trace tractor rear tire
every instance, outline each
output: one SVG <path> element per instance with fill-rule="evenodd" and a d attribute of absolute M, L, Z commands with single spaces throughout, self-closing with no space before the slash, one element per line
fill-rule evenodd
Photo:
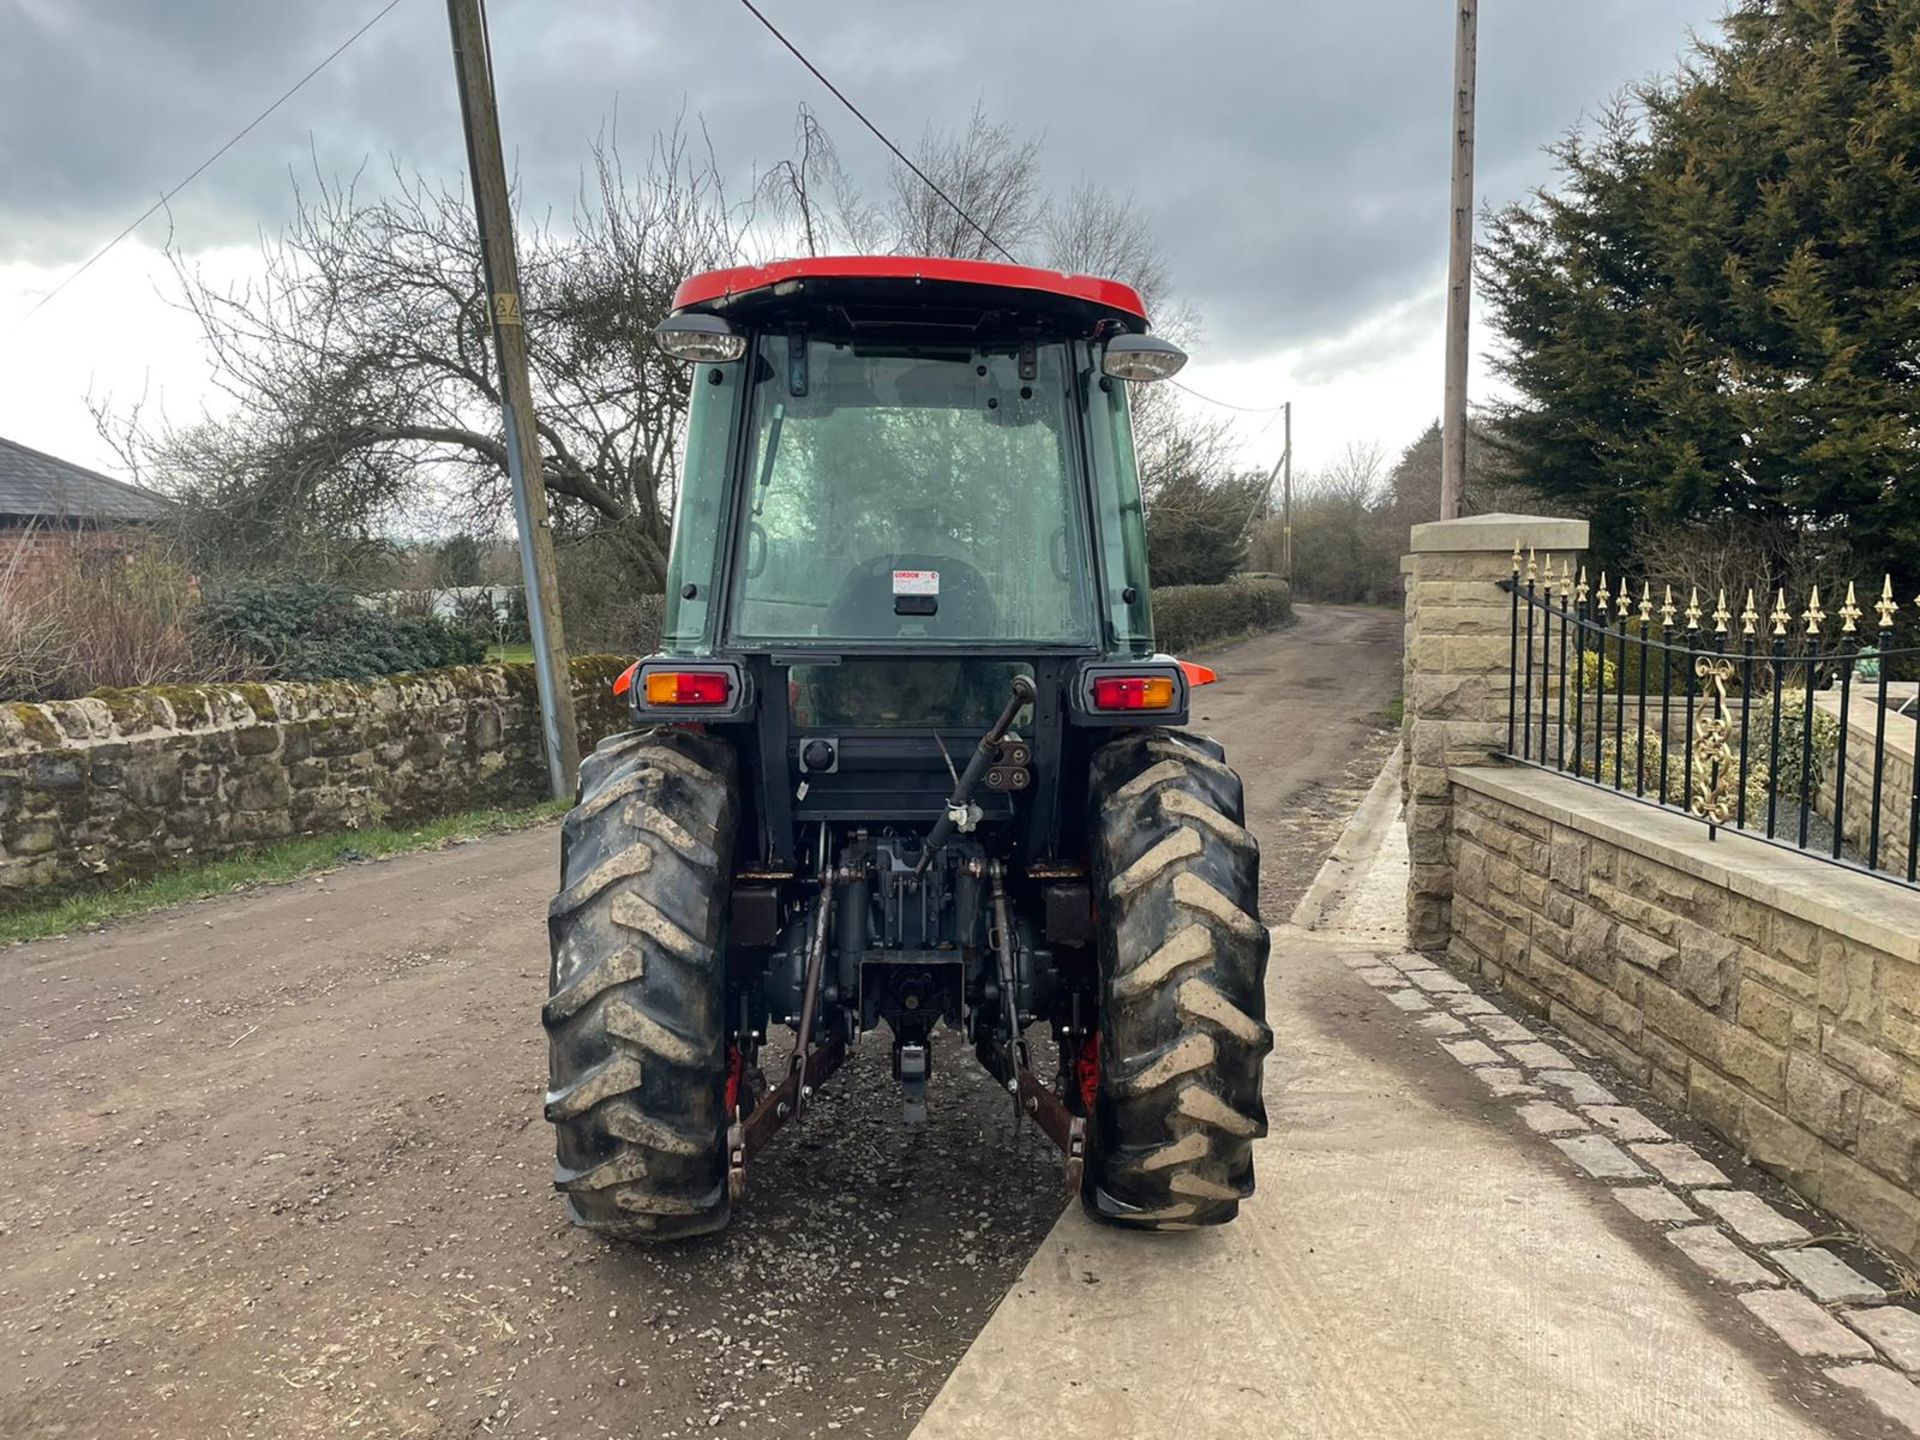
<path fill-rule="evenodd" d="M 1092 760 L 1091 817 L 1101 989 L 1098 1089 L 1082 1198 L 1093 1219 L 1130 1229 L 1171 1230 L 1226 1223 L 1253 1189 L 1252 1141 L 1267 1132 L 1260 1071 L 1273 1039 L 1264 1017 L 1264 980 L 1271 936 L 1258 916 L 1258 845 L 1245 827 L 1242 786 L 1216 742 L 1170 729 L 1129 732 L 1099 747 Z"/>
<path fill-rule="evenodd" d="M 730 869 L 738 814 L 736 758 L 729 744 L 704 734 L 658 727 L 612 737 L 582 763 L 577 803 L 562 825 L 561 891 L 550 904 L 551 983 L 542 1018 L 549 1035 L 550 1077 L 544 1112 L 556 1129 L 555 1187 L 566 1195 L 573 1223 L 613 1236 L 656 1243 L 720 1230 L 729 1219 L 726 1155 L 724 969 Z"/>

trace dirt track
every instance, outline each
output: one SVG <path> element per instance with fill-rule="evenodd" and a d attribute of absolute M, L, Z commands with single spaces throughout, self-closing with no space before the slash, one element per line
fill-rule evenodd
<path fill-rule="evenodd" d="M 903 1132 L 882 1046 L 869 1046 L 755 1168 L 750 1202 L 725 1236 L 675 1252 L 632 1251 L 571 1231 L 548 1187 L 551 1146 L 539 1113 L 545 904 L 554 881 L 554 830 L 548 827 L 182 909 L 98 934 L 0 952 L 0 1093 L 7 1163 L 0 1173 L 0 1435 L 154 1437 L 333 1435 L 446 1436 L 904 1435 L 1059 1212 L 1057 1161 L 949 1039 L 932 1083 L 930 1129 Z M 1263 911 L 1283 919 L 1387 741 L 1378 716 L 1398 687 L 1399 618 L 1390 611 L 1309 608 L 1296 628 L 1222 652 L 1223 684 L 1200 694 L 1195 723 L 1225 741 L 1249 785 L 1250 821 L 1264 845 Z"/>

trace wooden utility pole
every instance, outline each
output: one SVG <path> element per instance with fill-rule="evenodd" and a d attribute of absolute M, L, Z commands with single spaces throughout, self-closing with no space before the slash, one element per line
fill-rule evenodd
<path fill-rule="evenodd" d="M 475 211 L 498 365 L 509 474 L 517 526 L 550 786 L 553 799 L 572 799 L 579 759 L 569 657 L 563 632 L 540 447 L 534 419 L 510 205 L 484 17 L 480 0 L 447 0 L 454 64 L 473 187 Z"/>
<path fill-rule="evenodd" d="M 1457 20 L 1451 201 L 1452 206 L 1446 320 L 1441 519 L 1457 518 L 1461 512 L 1466 466 L 1467 434 L 1467 384 L 1473 238 L 1473 166 L 1477 31 L 1477 0 L 1457 0 Z"/>
<path fill-rule="evenodd" d="M 1283 492 L 1283 536 L 1282 577 L 1290 584 L 1293 577 L 1293 533 L 1292 516 L 1293 494 L 1291 474 L 1292 463 L 1291 400 L 1283 404 L 1283 440 L 1284 446 L 1282 460 Z"/>

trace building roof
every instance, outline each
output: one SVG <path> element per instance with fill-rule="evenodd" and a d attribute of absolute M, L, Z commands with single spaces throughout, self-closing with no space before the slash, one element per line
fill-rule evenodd
<path fill-rule="evenodd" d="M 0 521 L 41 520 L 52 522 L 133 522 L 159 520 L 172 511 L 171 502 L 151 491 L 126 483 L 0 437 Z"/>

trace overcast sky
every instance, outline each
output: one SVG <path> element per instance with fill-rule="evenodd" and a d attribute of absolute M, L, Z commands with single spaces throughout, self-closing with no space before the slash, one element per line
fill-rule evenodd
<path fill-rule="evenodd" d="M 1300 463 L 1323 464 L 1352 441 L 1405 446 L 1439 411 L 1454 6 L 1450 0 L 970 0 L 763 0 L 763 9 L 895 140 L 910 149 L 926 127 L 959 126 L 978 100 L 993 117 L 1045 136 L 1045 179 L 1062 192 L 1084 176 L 1136 197 L 1167 251 L 1175 290 L 1198 309 L 1204 331 L 1186 380 L 1219 399 L 1264 406 L 1292 396 Z M 384 5 L 385 0 L 0 0 L 0 383 L 0 435 L 114 471 L 84 405 L 87 393 L 156 394 L 177 418 L 206 400 L 205 366 L 190 327 L 170 308 L 159 215 L 27 321 L 23 312 Z M 734 0 L 492 0 L 494 58 L 506 143 L 529 203 L 566 207 L 591 137 L 615 114 L 630 149 L 682 111 L 703 122 L 736 189 L 789 150 L 796 103 L 813 105 L 869 195 L 884 189 L 885 153 Z M 435 0 L 400 0 L 396 9 L 195 181 L 171 206 L 172 240 L 217 275 L 244 276 L 258 236 L 285 221 L 292 172 L 383 175 L 392 164 L 456 180 L 464 171 L 443 6 Z M 1722 0 L 1488 0 L 1481 11 L 1476 196 L 1497 206 L 1552 178 L 1542 148 L 1632 80 L 1672 70 L 1693 25 L 1712 35 Z M 1277 455 L 1280 426 L 1257 414 L 1240 420 L 1249 460 Z"/>

